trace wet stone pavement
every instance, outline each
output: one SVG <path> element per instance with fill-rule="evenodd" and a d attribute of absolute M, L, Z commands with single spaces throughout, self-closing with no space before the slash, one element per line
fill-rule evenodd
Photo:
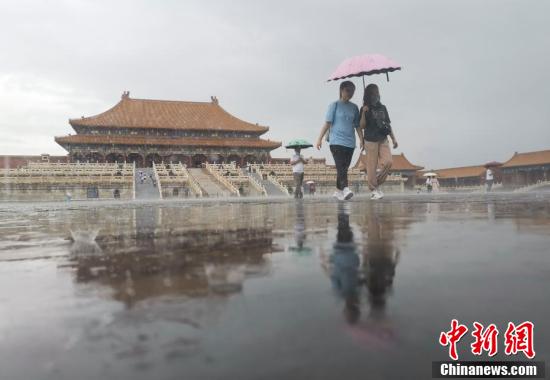
<path fill-rule="evenodd" d="M 0 203 L 0 380 L 76 379 L 431 379 L 431 361 L 448 360 L 448 349 L 437 344 L 441 331 L 448 331 L 453 317 L 471 329 L 474 321 L 497 324 L 503 337 L 507 322 L 534 322 L 536 360 L 550 362 L 550 193 L 525 194 L 453 195 L 415 195 L 393 196 L 376 203 L 359 197 L 346 204 L 327 199 L 215 202 L 178 202 Z M 480 360 L 469 352 L 470 338 L 458 344 L 460 360 Z M 525 360 L 525 356 L 505 357 L 501 338 L 498 355 L 490 360 Z"/>

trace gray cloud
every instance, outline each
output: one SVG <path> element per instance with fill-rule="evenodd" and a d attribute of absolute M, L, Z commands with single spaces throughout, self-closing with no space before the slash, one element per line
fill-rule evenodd
<path fill-rule="evenodd" d="M 392 75 L 388 84 L 382 76 L 366 78 L 380 85 L 384 102 L 388 107 L 403 152 L 415 163 L 431 168 L 475 164 L 491 160 L 506 160 L 513 152 L 548 148 L 550 112 L 545 104 L 550 97 L 550 53 L 547 38 L 550 28 L 546 21 L 550 6 L 549 2 L 492 0 L 478 1 L 342 1 L 338 2 L 198 1 L 2 1 L 0 8 L 0 44 L 3 48 L 3 58 L 0 62 L 0 154 L 63 153 L 52 137 L 72 132 L 67 119 L 101 112 L 116 103 L 123 90 L 130 90 L 132 97 L 207 101 L 211 95 L 217 95 L 222 106 L 240 118 L 271 126 L 267 138 L 286 141 L 297 136 L 316 140 L 328 104 L 337 95 L 337 83 L 325 83 L 326 76 L 346 57 L 369 52 L 381 52 L 400 62 L 405 69 Z M 308 151 L 315 156 L 330 156 L 325 146 L 321 152 Z M 273 156 L 287 156 L 285 149 L 278 149 Z M 360 102 L 360 92 L 353 100 Z"/>

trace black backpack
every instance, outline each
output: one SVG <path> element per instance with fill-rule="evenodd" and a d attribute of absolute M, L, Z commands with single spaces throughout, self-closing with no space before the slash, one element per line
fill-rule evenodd
<path fill-rule="evenodd" d="M 365 116 L 367 122 L 363 136 L 373 138 L 379 141 L 383 139 L 391 133 L 391 125 L 388 119 L 389 119 L 386 107 L 380 103 L 369 107 L 369 110 Z"/>

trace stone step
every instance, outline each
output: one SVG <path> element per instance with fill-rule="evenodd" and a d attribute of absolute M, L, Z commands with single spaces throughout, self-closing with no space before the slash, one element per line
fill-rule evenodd
<path fill-rule="evenodd" d="M 226 197 L 231 196 L 231 192 L 222 185 L 204 168 L 189 168 L 188 171 L 192 175 L 199 185 L 204 192 L 204 196 L 213 197 Z"/>
<path fill-rule="evenodd" d="M 251 176 L 260 182 L 265 188 L 268 196 L 270 195 L 279 196 L 287 195 L 287 194 L 283 192 L 280 188 L 268 180 L 263 180 L 259 174 L 257 173 L 251 172 L 253 173 L 246 173 Z"/>
<path fill-rule="evenodd" d="M 264 194 L 251 185 L 249 187 L 249 196 L 264 196 Z M 257 179 L 259 183 L 263 185 L 262 181 L 257 178 L 252 176 L 253 173 L 249 172 L 248 171 L 246 168 L 241 168 L 240 170 L 243 175 Z"/>
<path fill-rule="evenodd" d="M 135 177 L 135 181 L 136 199 L 160 199 L 160 194 L 158 184 L 154 184 L 153 181 L 155 178 L 153 168 L 141 168 L 136 170 Z M 139 173 L 140 171 L 146 176 L 142 184 Z"/>

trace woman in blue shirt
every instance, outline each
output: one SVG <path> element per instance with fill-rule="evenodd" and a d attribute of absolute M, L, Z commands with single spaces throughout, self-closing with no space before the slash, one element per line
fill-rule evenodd
<path fill-rule="evenodd" d="M 325 123 L 316 144 L 317 149 L 321 148 L 323 139 L 328 130 L 329 135 L 327 139 L 330 145 L 330 149 L 335 162 L 337 173 L 336 185 L 337 189 L 333 196 L 339 200 L 348 200 L 353 196 L 353 192 L 348 188 L 348 171 L 356 144 L 355 133 L 357 133 L 359 139 L 361 150 L 363 147 L 363 134 L 359 127 L 359 111 L 358 106 L 350 101 L 354 94 L 355 86 L 352 81 L 343 81 L 340 86 L 340 99 L 330 104 L 326 114 Z"/>

